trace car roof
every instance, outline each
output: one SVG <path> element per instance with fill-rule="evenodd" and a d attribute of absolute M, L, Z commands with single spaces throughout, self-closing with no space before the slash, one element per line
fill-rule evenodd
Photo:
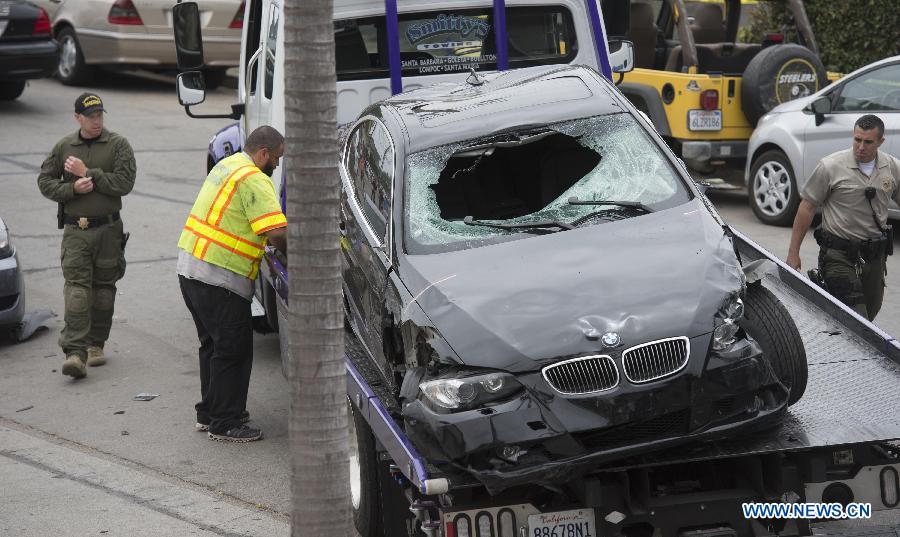
<path fill-rule="evenodd" d="M 414 153 L 428 148 L 486 136 L 511 129 L 539 126 L 574 119 L 621 112 L 625 110 L 613 93 L 615 88 L 595 71 L 584 66 L 544 66 L 470 76 L 467 82 L 438 84 L 396 95 L 369 107 L 362 115 L 373 115 L 383 118 L 385 123 L 406 132 L 406 153 Z"/>

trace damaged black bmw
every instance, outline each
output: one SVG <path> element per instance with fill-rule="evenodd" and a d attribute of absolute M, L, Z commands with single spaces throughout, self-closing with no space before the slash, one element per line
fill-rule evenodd
<path fill-rule="evenodd" d="M 371 382 L 382 391 L 391 411 L 421 454 L 445 472 L 478 482 L 493 492 L 525 483 L 554 483 L 589 467 L 676 445 L 750 433 L 777 425 L 788 407 L 803 395 L 807 374 L 806 354 L 793 320 L 775 296 L 760 284 L 760 266 L 743 266 L 726 225 L 648 121 L 596 72 L 582 67 L 541 67 L 470 77 L 466 84 L 435 86 L 401 94 L 372 106 L 348 129 L 341 149 L 344 291 L 348 323 L 363 350 Z"/>

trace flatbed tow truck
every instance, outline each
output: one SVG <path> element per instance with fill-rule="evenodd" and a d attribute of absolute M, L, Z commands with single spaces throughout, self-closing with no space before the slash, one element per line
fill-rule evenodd
<path fill-rule="evenodd" d="M 811 518 L 745 518 L 743 504 L 754 502 L 797 504 L 869 504 L 872 512 L 900 506 L 900 443 L 900 416 L 892 410 L 891 399 L 900 383 L 900 342 L 844 306 L 747 237 L 734 230 L 740 254 L 745 261 L 770 260 L 776 267 L 761 280 L 788 308 L 803 338 L 809 365 L 809 379 L 804 397 L 790 408 L 781 427 L 748 436 L 676 448 L 604 465 L 560 491 L 549 491 L 547 505 L 517 504 L 515 488 L 492 497 L 477 482 L 449 477 L 420 456 L 395 419 L 366 356 L 350 331 L 347 336 L 347 390 L 353 413 L 364 419 L 368 427 L 358 427 L 357 438 L 372 435 L 379 462 L 377 475 L 383 535 L 388 536 L 422 535 L 452 537 L 543 537 L 528 533 L 529 517 L 542 513 L 594 509 L 597 536 L 696 537 L 784 535 L 811 535 Z M 852 535 L 897 535 L 882 528 L 852 530 Z M 585 535 L 573 527 L 555 535 Z"/>
<path fill-rule="evenodd" d="M 744 261 L 768 260 L 770 269 L 760 280 L 788 309 L 801 334 L 810 370 L 805 396 L 788 410 L 783 423 L 777 428 L 718 441 L 691 444 L 600 465 L 557 487 L 518 484 L 493 495 L 478 481 L 464 473 L 448 474 L 421 456 L 404 431 L 394 396 L 383 386 L 366 352 L 348 328 L 346 339 L 347 394 L 351 411 L 352 479 L 356 525 L 362 537 L 440 536 L 445 537 L 738 537 L 812 535 L 811 522 L 834 516 L 838 511 L 819 511 L 820 516 L 788 517 L 762 513 L 745 517 L 744 505 L 756 502 L 793 507 L 816 503 L 844 508 L 860 504 L 862 519 L 873 512 L 900 507 L 900 431 L 900 415 L 891 401 L 900 381 L 900 342 L 839 302 L 735 229 L 733 238 Z M 600 72 L 612 80 L 619 60 L 611 63 L 598 0 L 585 0 Z M 273 252 L 268 252 L 263 270 L 277 297 L 287 300 L 287 269 Z M 400 55 L 394 47 L 389 54 L 391 93 L 402 90 Z M 498 71 L 507 68 L 505 28 L 501 22 L 496 30 Z M 390 35 L 398 35 L 397 0 L 384 0 Z M 855 529 L 843 535 L 898 535 L 898 530 Z M 494 0 L 494 11 L 502 21 L 505 0 Z M 661 431 L 649 428 L 632 434 L 653 436 Z M 228 117 L 241 118 L 241 105 Z"/>

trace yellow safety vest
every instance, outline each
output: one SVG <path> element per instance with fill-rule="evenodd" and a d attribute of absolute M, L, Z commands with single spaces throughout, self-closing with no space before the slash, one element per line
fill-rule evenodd
<path fill-rule="evenodd" d="M 265 237 L 260 236 L 270 230 L 286 226 L 287 222 L 279 203 L 271 179 L 263 173 L 245 153 L 239 152 L 220 161 L 211 171 L 204 182 L 179 239 L 178 247 L 204 261 L 227 269 L 253 280 L 258 275 L 260 261 L 264 253 Z"/>

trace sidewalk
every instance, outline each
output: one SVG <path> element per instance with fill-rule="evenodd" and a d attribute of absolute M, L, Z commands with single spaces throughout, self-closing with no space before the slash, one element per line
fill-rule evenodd
<path fill-rule="evenodd" d="M 15 430 L 0 426 L 0 517 L 0 535 L 7 537 L 44 537 L 50 535 L 62 537 L 111 536 L 173 537 L 190 535 L 231 537 L 246 536 L 289 536 L 289 523 L 266 512 L 242 505 L 199 487 L 182 483 L 173 483 L 133 468 Z"/>

